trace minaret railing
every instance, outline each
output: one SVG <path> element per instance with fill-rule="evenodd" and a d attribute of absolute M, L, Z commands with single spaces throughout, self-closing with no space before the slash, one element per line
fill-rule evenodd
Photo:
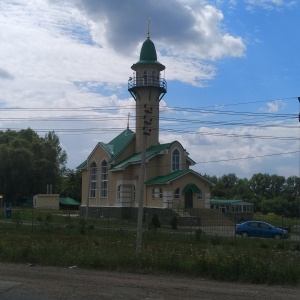
<path fill-rule="evenodd" d="M 137 87 L 143 87 L 143 86 L 147 87 L 151 86 L 152 87 L 157 87 L 163 89 L 166 94 L 167 88 L 167 83 L 165 79 L 161 78 L 159 78 L 159 79 L 152 76 L 142 76 L 140 77 L 130 77 L 128 81 L 128 90 L 131 90 Z"/>

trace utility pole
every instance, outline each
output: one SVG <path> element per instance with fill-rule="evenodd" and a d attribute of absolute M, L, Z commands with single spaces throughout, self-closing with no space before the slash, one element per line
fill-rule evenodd
<path fill-rule="evenodd" d="M 144 184 L 145 180 L 146 164 L 146 158 L 147 140 L 147 136 L 151 135 L 151 130 L 148 126 L 152 124 L 152 119 L 149 119 L 149 114 L 153 113 L 152 112 L 152 108 L 148 108 L 146 104 L 145 107 L 144 121 L 143 134 L 142 148 L 141 159 L 141 163 L 140 184 L 140 194 L 138 212 L 137 232 L 136 247 L 136 251 L 137 253 L 141 253 L 142 247 L 142 235 L 143 227 L 142 229 L 143 221 L 143 217 L 144 197 Z"/>
<path fill-rule="evenodd" d="M 89 211 L 89 204 L 90 196 L 91 180 L 91 173 L 89 163 L 87 158 L 87 171 L 88 175 L 87 173 L 88 180 L 87 195 L 86 211 L 85 214 L 85 221 L 89 220 L 88 219 Z"/>

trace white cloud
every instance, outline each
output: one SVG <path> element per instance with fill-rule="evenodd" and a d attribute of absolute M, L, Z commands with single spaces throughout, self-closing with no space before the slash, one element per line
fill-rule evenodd
<path fill-rule="evenodd" d="M 167 134 L 161 134 L 162 141 L 165 142 L 176 139 L 182 143 L 183 147 L 187 149 L 192 159 L 197 163 L 193 168 L 202 174 L 206 173 L 210 175 L 222 176 L 223 174 L 234 173 L 239 177 L 251 177 L 254 173 L 264 172 L 272 174 L 280 174 L 288 177 L 292 174 L 297 175 L 299 171 L 299 166 L 294 162 L 298 160 L 299 153 L 289 154 L 277 156 L 273 154 L 292 152 L 296 152 L 299 147 L 297 139 L 299 129 L 295 126 L 293 130 L 289 130 L 290 135 L 295 139 L 286 141 L 286 128 L 278 126 L 273 128 L 256 129 L 243 127 L 230 129 L 222 128 L 214 128 L 202 127 L 198 129 L 198 133 L 181 135 Z M 279 157 L 282 163 L 274 164 L 274 156 L 277 161 Z M 252 135 L 257 138 L 251 138 Z"/>
<path fill-rule="evenodd" d="M 151 12 L 151 36 L 157 48 L 158 58 L 166 67 L 166 77 L 169 81 L 176 80 L 188 85 L 203 86 L 216 75 L 215 61 L 228 57 L 240 57 L 245 54 L 246 48 L 242 37 L 233 35 L 224 28 L 224 15 L 220 10 L 204 1 L 147 0 L 149 1 L 131 0 L 135 5 L 128 5 L 128 1 L 86 0 L 53 1 L 39 0 L 21 1 L 1 0 L 0 5 L 0 37 L 1 41 L 0 58 L 0 108 L 20 107 L 24 110 L 1 110 L 0 128 L 21 129 L 30 127 L 40 132 L 54 129 L 60 133 L 61 141 L 69 156 L 69 166 L 73 168 L 80 164 L 99 141 L 107 142 L 127 127 L 127 117 L 130 112 L 130 128 L 134 130 L 135 126 L 134 113 L 134 101 L 127 92 L 127 79 L 132 73 L 130 66 L 138 60 L 141 43 L 146 39 L 146 21 Z M 226 132 L 243 133 L 242 129 L 220 130 L 224 137 L 212 135 L 220 129 L 201 128 L 201 130 L 212 134 L 174 135 L 161 134 L 161 142 L 179 140 L 188 151 L 196 162 L 241 157 L 253 154 L 278 152 L 275 144 L 252 142 L 239 138 L 225 138 Z M 228 161 L 218 164 L 200 164 L 195 167 L 202 173 L 219 174 L 221 165 L 226 167 L 221 172 L 232 171 L 236 166 L 235 162 Z M 239 161 L 240 174 L 250 174 L 260 162 L 259 158 L 251 161 Z M 283 107 L 279 102 L 266 108 L 274 111 Z M 41 107 L 46 110 L 26 110 L 26 108 L 36 109 Z M 191 116 L 186 112 L 182 112 L 187 119 Z M 83 109 L 90 107 L 99 109 Z"/>
<path fill-rule="evenodd" d="M 282 0 L 245 0 L 245 1 L 248 5 L 248 9 L 252 9 L 256 7 L 260 7 L 266 9 L 276 9 L 284 7 L 290 7 L 296 4 L 296 1 Z"/>
<path fill-rule="evenodd" d="M 277 101 L 274 101 L 266 103 L 266 106 L 268 107 L 264 107 L 260 108 L 260 111 L 270 113 L 276 113 L 278 112 L 286 106 L 286 103 L 284 101 L 280 100 L 275 100 Z"/>

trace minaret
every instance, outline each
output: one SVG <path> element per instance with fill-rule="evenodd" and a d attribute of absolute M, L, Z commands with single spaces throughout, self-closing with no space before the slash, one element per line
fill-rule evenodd
<path fill-rule="evenodd" d="M 149 25 L 150 21 L 148 21 L 148 32 L 146 41 L 143 44 L 141 49 L 139 61 L 131 66 L 131 69 L 135 71 L 134 76 L 129 78 L 128 85 L 128 90 L 136 102 L 136 139 L 135 152 L 142 152 L 142 147 L 143 135 L 148 133 L 147 144 L 147 148 L 151 146 L 155 146 L 159 144 L 159 103 L 167 91 L 167 87 L 165 79 L 162 78 L 160 72 L 164 70 L 165 66 L 158 62 L 155 46 L 150 38 Z M 147 126 L 146 122 L 148 122 L 148 131 Z"/>

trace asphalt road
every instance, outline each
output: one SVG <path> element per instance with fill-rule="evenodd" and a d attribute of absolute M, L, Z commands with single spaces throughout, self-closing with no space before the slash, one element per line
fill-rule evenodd
<path fill-rule="evenodd" d="M 102 271 L 73 268 L 64 268 L 7 264 L 0 263 L 0 300 L 48 300 L 57 299 L 61 300 L 70 299 L 87 299 L 91 300 L 96 299 L 106 299 L 110 300 L 129 299 L 138 300 L 147 299 L 151 300 L 170 299 L 174 300 L 191 299 L 203 299 L 207 300 L 214 299 L 231 299 L 248 299 L 263 300 L 267 299 L 278 300 L 300 299 L 300 287 L 284 287 L 260 285 L 254 285 L 230 283 L 178 276 L 133 274 Z"/>

